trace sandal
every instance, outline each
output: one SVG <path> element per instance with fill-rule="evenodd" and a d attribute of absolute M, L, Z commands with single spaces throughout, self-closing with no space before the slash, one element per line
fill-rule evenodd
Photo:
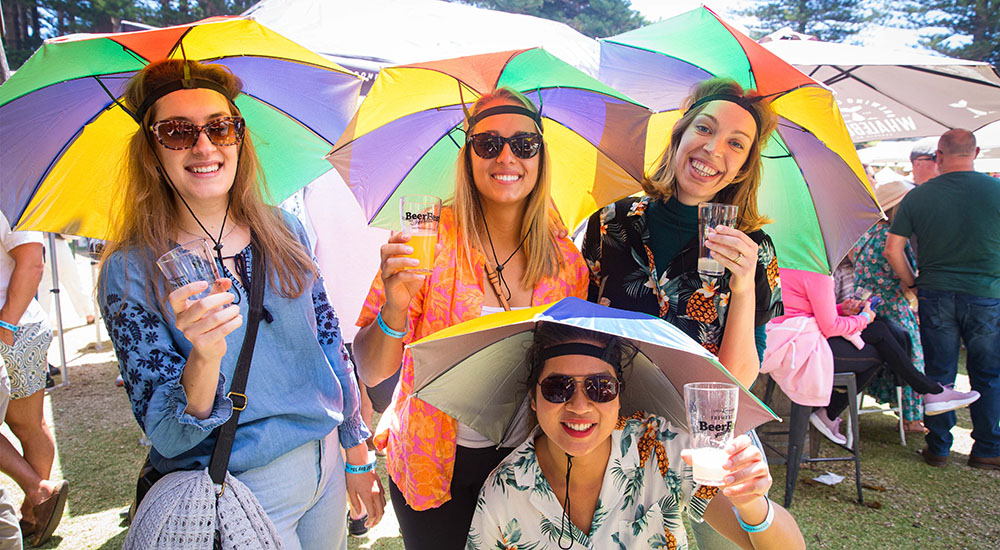
<path fill-rule="evenodd" d="M 56 529 L 61 519 L 65 506 L 68 494 L 68 482 L 64 480 L 62 482 L 50 497 L 33 508 L 35 519 L 35 530 L 34 537 L 32 541 L 32 545 L 37 547 L 43 544 L 49 540 Z"/>
<path fill-rule="evenodd" d="M 929 430 L 926 428 L 921 420 L 911 420 L 907 421 L 903 421 L 903 428 L 905 433 L 919 433 L 924 434 L 929 433 Z"/>

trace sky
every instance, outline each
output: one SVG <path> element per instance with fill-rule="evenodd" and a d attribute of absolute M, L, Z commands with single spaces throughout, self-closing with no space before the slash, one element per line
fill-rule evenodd
<path fill-rule="evenodd" d="M 696 8 L 703 4 L 710 8 L 728 22 L 746 32 L 746 25 L 752 22 L 751 18 L 738 15 L 737 12 L 750 6 L 753 2 L 744 0 L 631 0 L 631 7 L 653 22 Z M 919 31 L 912 29 L 901 29 L 874 25 L 852 37 L 849 41 L 857 44 L 887 49 L 914 48 L 929 53 L 933 53 L 919 45 Z"/>

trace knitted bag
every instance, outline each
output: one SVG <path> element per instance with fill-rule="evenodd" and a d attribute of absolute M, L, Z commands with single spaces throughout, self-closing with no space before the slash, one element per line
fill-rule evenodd
<path fill-rule="evenodd" d="M 127 550 L 179 550 L 215 548 L 223 550 L 249 550 L 270 549 L 279 550 L 283 548 L 277 531 L 249 488 L 230 474 L 226 474 L 224 488 L 214 484 L 207 469 L 194 471 L 178 471 L 166 475 L 154 484 L 140 504 L 122 549 Z"/>

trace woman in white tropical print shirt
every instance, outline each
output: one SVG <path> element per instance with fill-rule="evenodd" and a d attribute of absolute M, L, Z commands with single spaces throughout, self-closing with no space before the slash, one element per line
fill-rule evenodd
<path fill-rule="evenodd" d="M 682 460 L 682 451 L 690 437 L 661 417 L 639 412 L 628 418 L 619 418 L 622 371 L 636 353 L 627 342 L 608 335 L 561 325 L 543 323 L 536 329 L 534 345 L 528 350 L 528 386 L 539 425 L 535 432 L 495 469 L 481 491 L 467 544 L 467 550 L 625 549 L 652 548 L 684 549 L 688 547 L 681 514 L 686 509 L 693 521 L 705 521 L 743 548 L 805 548 L 795 520 L 786 510 L 764 498 L 772 481 L 760 452 L 745 435 L 737 437 L 729 446 L 732 464 L 728 484 L 720 489 L 694 485 L 690 466 Z M 753 533 L 745 531 L 735 513 L 739 514 L 747 529 L 765 528 Z"/>

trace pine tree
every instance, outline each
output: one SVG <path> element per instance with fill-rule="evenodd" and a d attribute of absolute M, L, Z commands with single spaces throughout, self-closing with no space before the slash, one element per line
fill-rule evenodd
<path fill-rule="evenodd" d="M 639 13 L 631 9 L 631 0 L 466 0 L 465 3 L 493 10 L 530 15 L 562 22 L 590 37 L 607 37 L 640 27 L 648 22 Z"/>
<path fill-rule="evenodd" d="M 755 17 L 760 21 L 751 28 L 754 34 L 764 35 L 788 26 L 798 32 L 815 36 L 821 40 L 830 41 L 841 41 L 846 37 L 857 32 L 874 19 L 874 13 L 863 0 L 755 0 L 752 6 L 740 12 L 740 15 Z"/>
<path fill-rule="evenodd" d="M 945 31 L 923 38 L 922 44 L 948 56 L 988 62 L 996 67 L 1000 66 L 1000 0 L 910 0 L 901 3 L 904 12 L 908 14 L 914 28 L 936 27 Z"/>

